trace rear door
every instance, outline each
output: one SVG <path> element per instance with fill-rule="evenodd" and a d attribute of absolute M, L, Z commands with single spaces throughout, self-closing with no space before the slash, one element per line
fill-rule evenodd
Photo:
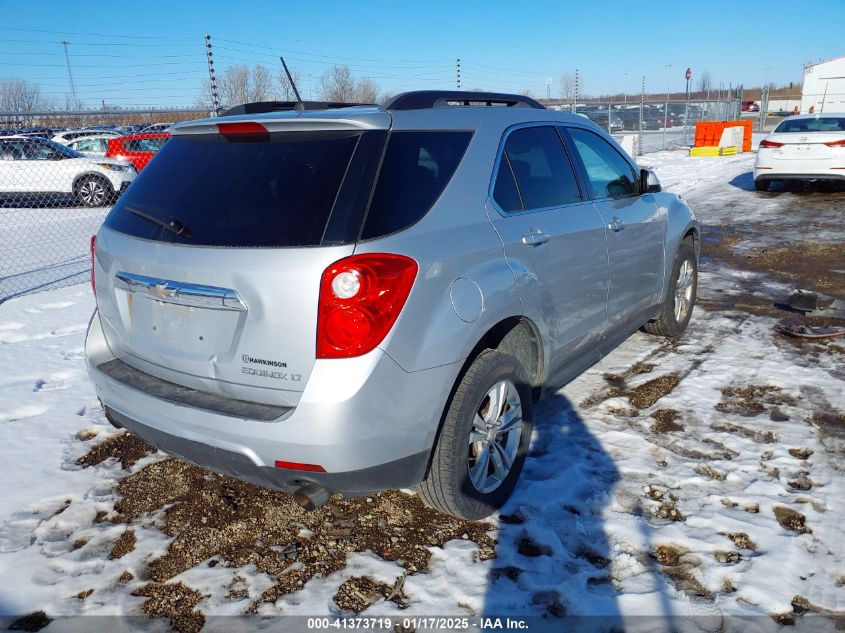
<path fill-rule="evenodd" d="M 173 137 L 115 206 L 98 235 L 96 258 L 97 301 L 106 338 L 113 353 L 129 365 L 177 384 L 255 402 L 295 406 L 315 363 L 317 306 L 321 274 L 331 263 L 353 253 L 354 241 L 344 227 L 358 227 L 352 219 L 367 197 L 385 132 L 346 131 L 284 132 L 261 135 L 184 134 Z"/>
<path fill-rule="evenodd" d="M 608 264 L 604 222 L 579 185 L 570 160 L 555 125 L 530 125 L 510 129 L 501 149 L 488 212 L 491 221 L 504 242 L 506 256 L 514 272 L 526 315 L 543 329 L 548 346 L 550 376 L 572 358 L 587 349 L 600 335 L 605 325 L 608 289 Z"/>
<path fill-rule="evenodd" d="M 610 292 L 608 306 L 608 326 L 613 327 L 631 319 L 639 318 L 644 311 L 658 303 L 662 295 L 664 260 L 664 244 L 666 228 L 666 211 L 658 208 L 653 194 L 640 195 L 639 172 L 618 149 L 600 135 L 584 128 L 566 127 L 566 134 L 588 186 L 593 203 L 603 218 L 608 230 L 608 250 L 610 262 Z"/>

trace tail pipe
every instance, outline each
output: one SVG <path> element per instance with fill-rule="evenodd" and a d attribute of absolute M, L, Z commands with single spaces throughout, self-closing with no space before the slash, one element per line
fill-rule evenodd
<path fill-rule="evenodd" d="M 293 493 L 293 497 L 297 504 L 307 511 L 312 511 L 324 505 L 330 495 L 329 491 L 317 485 L 309 483 L 301 487 Z"/>

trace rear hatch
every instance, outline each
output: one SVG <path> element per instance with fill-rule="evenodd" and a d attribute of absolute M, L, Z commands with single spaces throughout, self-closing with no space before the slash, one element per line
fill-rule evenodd
<path fill-rule="evenodd" d="M 845 155 L 845 116 L 820 116 L 813 118 L 802 118 L 785 120 L 764 140 L 769 143 L 776 143 L 781 145 L 771 147 L 773 157 L 784 160 L 814 160 L 837 159 L 842 160 Z"/>
<path fill-rule="evenodd" d="M 97 299 L 106 340 L 115 356 L 135 368 L 180 385 L 250 401 L 295 407 L 315 363 L 317 308 L 321 274 L 332 262 L 352 254 L 386 137 L 390 121 L 389 114 L 373 114 L 365 124 L 311 115 L 311 122 L 303 115 L 261 124 L 243 121 L 199 123 L 179 128 L 115 206 L 97 237 L 95 270 Z"/>

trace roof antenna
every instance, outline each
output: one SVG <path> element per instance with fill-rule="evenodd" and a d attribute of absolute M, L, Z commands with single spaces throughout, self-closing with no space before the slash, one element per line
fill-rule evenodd
<path fill-rule="evenodd" d="M 283 57 L 284 56 L 280 56 L 280 59 L 288 79 L 293 90 L 295 94 L 297 101 L 295 108 L 296 111 L 301 112 L 305 112 L 305 107 L 304 103 L 301 98 L 297 88 L 290 73 Z"/>

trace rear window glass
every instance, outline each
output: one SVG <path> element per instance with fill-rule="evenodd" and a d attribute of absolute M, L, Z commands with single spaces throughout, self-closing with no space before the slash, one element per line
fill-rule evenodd
<path fill-rule="evenodd" d="M 268 142 L 233 142 L 220 135 L 184 135 L 171 138 L 120 199 L 105 221 L 107 227 L 141 238 L 185 244 L 242 247 L 277 247 L 312 246 L 320 244 L 337 194 L 361 132 L 291 132 L 271 134 Z"/>
<path fill-rule="evenodd" d="M 124 141 L 123 146 L 124 144 L 125 151 L 132 152 L 157 152 L 164 144 L 169 139 L 165 138 L 146 138 L 144 139 L 132 139 Z"/>
<path fill-rule="evenodd" d="M 362 239 L 370 239 L 390 234 L 411 226 L 423 217 L 441 194 L 454 173 L 469 143 L 472 133 L 461 131 L 400 131 L 391 133 L 362 233 Z"/>
<path fill-rule="evenodd" d="M 817 118 L 807 118 L 788 120 L 782 121 L 774 131 L 775 133 L 824 132 L 845 132 L 845 117 L 819 117 Z"/>

